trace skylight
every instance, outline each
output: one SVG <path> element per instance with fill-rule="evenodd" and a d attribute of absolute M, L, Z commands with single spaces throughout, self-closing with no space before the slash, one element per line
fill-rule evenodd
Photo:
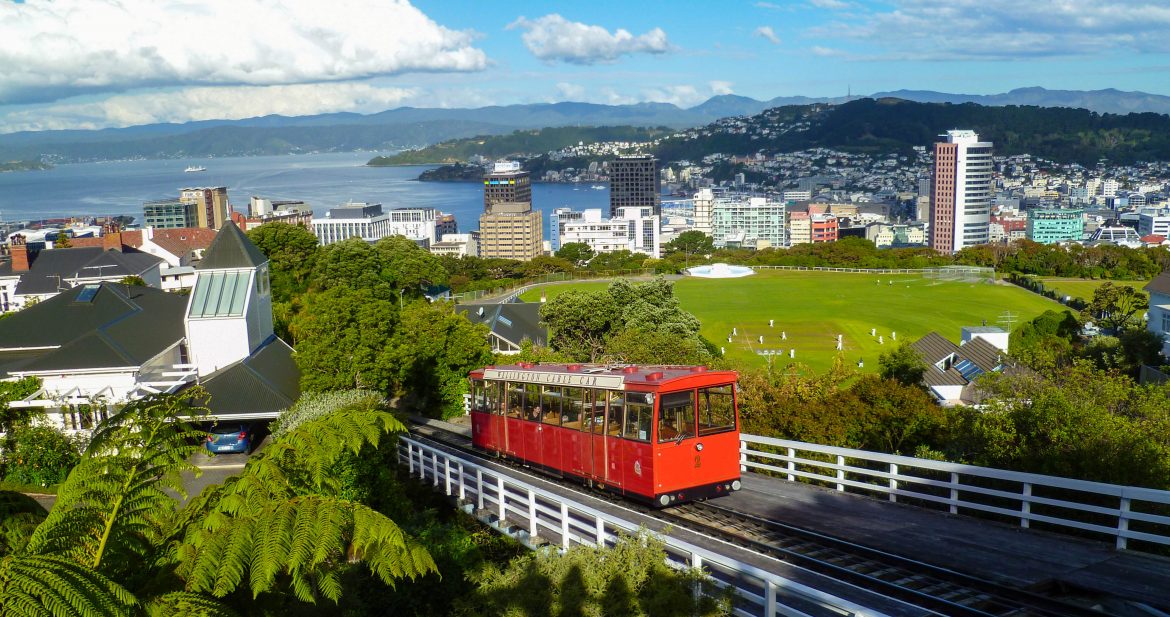
<path fill-rule="evenodd" d="M 75 298 L 74 303 L 92 303 L 101 286 L 98 284 L 88 284 L 83 286 L 81 290 Z"/>
<path fill-rule="evenodd" d="M 193 294 L 189 315 L 194 318 L 207 317 L 226 317 L 242 315 L 248 294 L 251 271 L 209 271 L 199 274 Z"/>

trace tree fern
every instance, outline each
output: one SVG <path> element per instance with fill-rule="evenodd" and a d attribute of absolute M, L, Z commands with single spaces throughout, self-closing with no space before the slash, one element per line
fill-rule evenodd
<path fill-rule="evenodd" d="M 202 433 L 185 418 L 206 410 L 191 407 L 181 398 L 159 394 L 128 404 L 97 427 L 85 455 L 60 488 L 55 506 L 30 539 L 27 550 L 31 554 L 68 556 L 81 564 L 115 576 L 138 568 L 160 538 L 163 524 L 178 508 L 173 494 L 185 495 L 179 474 L 183 471 L 199 472 L 188 460 L 198 448 Z M 195 399 L 206 398 L 203 390 L 196 388 L 188 392 Z"/>
<path fill-rule="evenodd" d="M 34 555 L 6 556 L 0 563 L 0 617 L 8 617 L 74 615 L 81 617 L 118 617 L 132 614 L 136 602 L 134 596 L 121 586 L 94 570 L 61 557 Z"/>

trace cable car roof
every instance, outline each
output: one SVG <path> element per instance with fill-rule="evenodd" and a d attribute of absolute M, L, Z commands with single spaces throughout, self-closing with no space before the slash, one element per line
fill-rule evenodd
<path fill-rule="evenodd" d="M 722 378 L 727 381 L 735 381 L 737 374 L 733 371 L 711 371 L 704 366 L 604 364 L 538 364 L 522 363 L 513 365 L 489 366 L 481 370 L 472 372 L 472 376 L 490 380 L 509 381 L 578 387 L 590 387 L 608 389 L 623 389 L 628 385 L 660 386 L 675 380 L 699 376 L 711 378 Z"/>

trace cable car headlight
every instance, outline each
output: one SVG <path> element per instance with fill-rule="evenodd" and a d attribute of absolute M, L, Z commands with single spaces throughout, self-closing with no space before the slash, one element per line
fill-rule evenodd
<path fill-rule="evenodd" d="M 701 443 L 696 443 L 696 446 L 695 444 L 696 451 L 700 451 L 700 453 L 703 449 L 703 444 Z"/>

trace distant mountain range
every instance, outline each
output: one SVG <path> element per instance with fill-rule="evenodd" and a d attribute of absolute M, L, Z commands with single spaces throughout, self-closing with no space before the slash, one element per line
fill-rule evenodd
<path fill-rule="evenodd" d="M 172 124 L 155 124 L 116 129 L 25 132 L 0 135 L 0 160 L 47 158 L 63 162 L 133 158 L 213 157 L 324 151 L 387 151 L 424 146 L 445 140 L 478 135 L 504 134 L 519 129 L 572 126 L 625 126 L 682 128 L 700 126 L 722 117 L 755 115 L 766 109 L 783 106 L 847 102 L 847 98 L 779 97 L 764 101 L 736 95 L 720 95 L 688 109 L 665 103 L 610 105 L 571 102 L 498 106 L 470 109 L 400 108 L 373 114 L 337 113 L 292 117 L 275 115 L 239 120 L 217 120 Z M 1170 115 L 1170 96 L 1113 90 L 1075 91 L 1023 88 L 996 95 L 972 95 L 906 90 L 874 93 L 871 97 L 938 103 L 975 103 L 989 106 L 1024 105 L 1083 108 L 1102 113 L 1151 112 Z"/>

